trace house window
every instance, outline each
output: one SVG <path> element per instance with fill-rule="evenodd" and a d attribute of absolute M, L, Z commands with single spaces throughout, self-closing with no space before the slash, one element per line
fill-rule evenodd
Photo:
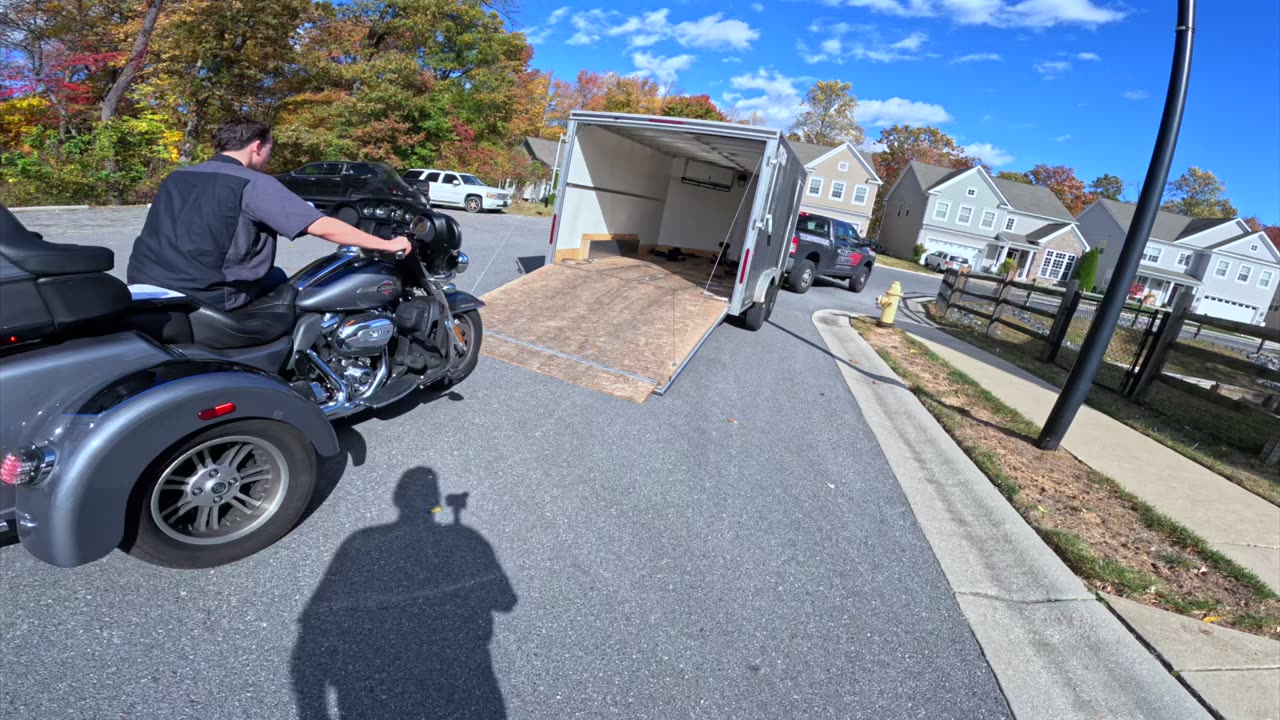
<path fill-rule="evenodd" d="M 1012 232 L 1016 226 L 1016 218 L 1012 217 L 1008 217 L 1003 230 Z"/>
<path fill-rule="evenodd" d="M 848 162 L 839 162 L 838 165 L 838 172 L 847 172 L 849 168 Z"/>
<path fill-rule="evenodd" d="M 833 181 L 830 192 L 830 199 L 835 200 L 842 200 L 845 190 L 847 184 L 843 181 Z"/>
<path fill-rule="evenodd" d="M 997 215 L 995 211 L 989 210 L 984 210 L 981 217 L 980 228 L 989 230 L 994 228 Z"/>
<path fill-rule="evenodd" d="M 808 195 L 813 196 L 820 196 L 823 187 L 824 179 L 820 177 L 811 177 L 809 181 L 808 190 Z"/>
<path fill-rule="evenodd" d="M 1076 258 L 1073 254 L 1046 249 L 1039 275 L 1040 277 L 1057 281 L 1069 277 Z"/>
<path fill-rule="evenodd" d="M 974 209 L 973 207 L 965 205 L 961 205 L 958 210 L 956 221 L 959 224 L 968 226 L 971 222 Z"/>
<path fill-rule="evenodd" d="M 1177 260 L 1177 265 L 1182 268 L 1189 268 L 1191 263 L 1192 254 L 1188 252 L 1179 252 Z"/>
<path fill-rule="evenodd" d="M 1250 247 L 1250 251 L 1255 253 L 1259 250 L 1259 246 L 1257 243 L 1253 243 Z"/>
<path fill-rule="evenodd" d="M 943 220 L 948 219 L 951 203 L 946 201 L 939 200 L 935 207 L 934 219 Z"/>
<path fill-rule="evenodd" d="M 1142 260 L 1151 263 L 1158 263 L 1162 256 L 1162 248 L 1148 245 L 1144 250 Z"/>
<path fill-rule="evenodd" d="M 1254 267 L 1250 265 L 1242 263 L 1239 268 L 1236 278 L 1236 281 L 1242 283 L 1247 283 L 1250 281 Z"/>
<path fill-rule="evenodd" d="M 966 190 L 966 197 L 976 197 L 977 193 L 976 189 L 972 187 L 968 187 Z"/>
<path fill-rule="evenodd" d="M 854 204 L 861 205 L 865 205 L 869 195 L 869 187 L 865 185 L 857 185 L 853 194 L 852 201 Z"/>
<path fill-rule="evenodd" d="M 1228 277 L 1231 265 L 1230 261 L 1224 260 L 1218 260 L 1215 267 L 1214 273 L 1214 277 L 1219 278 L 1224 278 Z"/>
<path fill-rule="evenodd" d="M 1261 270 L 1258 282 L 1258 287 L 1265 289 L 1272 287 L 1274 277 L 1274 273 L 1270 270 L 1264 270 Z"/>

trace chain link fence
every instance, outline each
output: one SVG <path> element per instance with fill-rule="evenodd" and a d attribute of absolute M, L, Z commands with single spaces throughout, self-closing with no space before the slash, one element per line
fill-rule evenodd
<path fill-rule="evenodd" d="M 1141 364 L 1144 353 L 1148 350 L 1164 313 L 1153 309 L 1127 306 L 1122 313 L 1105 353 L 1103 362 L 1093 383 L 1120 393 L 1127 393 L 1131 388 Z M 1072 370 L 1079 355 L 1079 351 L 1096 317 L 1101 297 L 1089 294 L 1082 294 L 1063 336 L 1062 344 L 1054 360 L 1063 369 Z"/>

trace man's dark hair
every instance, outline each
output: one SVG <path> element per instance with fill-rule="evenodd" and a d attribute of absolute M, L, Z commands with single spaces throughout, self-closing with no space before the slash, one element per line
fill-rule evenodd
<path fill-rule="evenodd" d="M 255 141 L 260 141 L 266 144 L 271 142 L 271 126 L 265 123 L 241 118 L 229 121 L 218 127 L 213 136 L 213 141 L 215 152 L 237 151 L 243 149 Z"/>

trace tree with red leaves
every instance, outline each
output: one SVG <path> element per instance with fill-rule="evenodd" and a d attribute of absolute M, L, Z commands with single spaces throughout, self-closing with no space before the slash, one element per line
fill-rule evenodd
<path fill-rule="evenodd" d="M 1027 173 L 1033 185 L 1045 187 L 1052 191 L 1071 215 L 1075 216 L 1082 212 L 1087 206 L 1096 200 L 1097 196 L 1087 190 L 1084 182 L 1076 177 L 1074 169 L 1066 166 L 1050 166 L 1043 164 L 1038 164 Z"/>
<path fill-rule="evenodd" d="M 883 183 L 881 192 L 877 193 L 873 215 L 873 226 L 868 234 L 874 236 L 878 231 L 888 187 L 892 186 L 911 161 L 917 161 L 936 166 L 952 168 L 968 168 L 980 165 L 980 160 L 966 155 L 956 141 L 937 128 L 896 125 L 882 130 L 878 141 L 885 149 L 872 155 L 876 171 Z"/>
<path fill-rule="evenodd" d="M 677 96 L 668 98 L 664 100 L 661 114 L 665 116 L 718 121 L 726 121 L 726 116 L 714 103 L 707 94 L 692 96 Z"/>

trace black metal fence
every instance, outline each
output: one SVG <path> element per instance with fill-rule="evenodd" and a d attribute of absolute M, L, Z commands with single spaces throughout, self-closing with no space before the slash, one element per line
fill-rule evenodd
<path fill-rule="evenodd" d="M 1124 310 L 1108 344 L 1103 363 L 1094 379 L 1094 383 L 1128 396 L 1134 390 L 1140 363 L 1144 354 L 1151 345 L 1163 313 L 1158 310 L 1129 305 Z M 1070 371 L 1074 366 L 1080 347 L 1091 328 L 1102 296 L 1081 293 L 1074 301 L 1074 310 L 1069 317 L 1060 347 L 1054 359 L 1060 367 Z"/>

